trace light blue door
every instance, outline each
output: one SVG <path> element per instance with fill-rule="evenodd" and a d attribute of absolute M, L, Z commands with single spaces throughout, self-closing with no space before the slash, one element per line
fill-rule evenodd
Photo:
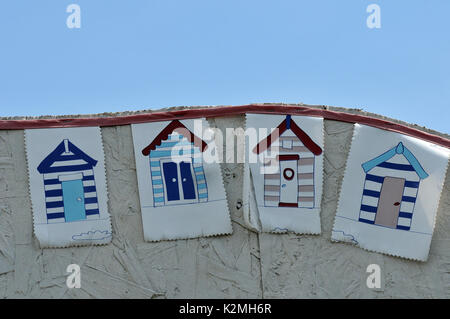
<path fill-rule="evenodd" d="M 84 198 L 84 192 L 82 180 L 71 180 L 69 181 L 62 181 L 62 188 L 65 218 L 66 222 L 81 220 L 86 219 L 85 207 Z"/>

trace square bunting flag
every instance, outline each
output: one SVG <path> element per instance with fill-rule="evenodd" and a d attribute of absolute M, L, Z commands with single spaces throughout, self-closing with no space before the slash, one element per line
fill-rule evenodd
<path fill-rule="evenodd" d="M 67 128 L 35 129 L 25 130 L 25 137 L 29 182 L 29 189 L 32 203 L 34 226 L 34 232 L 42 247 L 62 247 L 97 244 L 105 244 L 111 242 L 111 226 L 107 203 L 107 191 L 103 148 L 100 127 L 84 127 L 82 128 Z"/>
<path fill-rule="evenodd" d="M 249 227 L 260 231 L 281 233 L 286 232 L 317 234 L 321 233 L 320 218 L 320 211 L 322 195 L 323 173 L 323 149 L 324 145 L 323 118 L 315 117 L 280 115 L 254 114 L 246 114 L 247 157 L 244 169 L 244 217 Z"/>
<path fill-rule="evenodd" d="M 424 261 L 427 260 L 448 162 L 450 150 L 416 138 L 363 125 L 355 124 L 353 139 L 347 163 L 331 240 L 353 243 L 362 248 L 391 255 Z"/>
<path fill-rule="evenodd" d="M 190 120 L 178 120 L 137 124 L 132 125 L 133 140 L 136 160 L 136 167 L 145 241 L 151 241 L 183 239 L 232 233 L 232 229 L 219 162 L 205 159 L 207 154 L 214 153 L 215 145 L 214 140 L 207 143 L 203 135 L 209 128 L 206 119 L 194 119 Z"/>

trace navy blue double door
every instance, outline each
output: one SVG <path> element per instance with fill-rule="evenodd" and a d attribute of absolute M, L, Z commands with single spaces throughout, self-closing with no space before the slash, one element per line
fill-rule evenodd
<path fill-rule="evenodd" d="M 194 202 L 197 198 L 194 179 L 192 166 L 192 162 L 182 161 L 180 162 L 163 162 L 162 166 L 167 197 L 168 202 L 178 201 L 183 202 Z"/>

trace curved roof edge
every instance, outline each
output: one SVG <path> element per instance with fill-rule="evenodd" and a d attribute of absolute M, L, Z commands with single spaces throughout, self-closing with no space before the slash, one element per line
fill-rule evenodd
<path fill-rule="evenodd" d="M 358 123 L 415 137 L 450 149 L 450 139 L 449 135 L 411 124 L 372 113 L 368 113 L 358 109 L 350 109 L 317 105 L 256 104 L 249 105 L 231 106 L 172 108 L 153 111 L 113 113 L 109 113 L 92 115 L 30 118 L 6 118 L 0 119 L 0 130 L 15 130 L 39 128 L 72 127 L 103 126 L 115 126 L 160 121 L 168 121 L 176 119 L 189 119 L 203 117 L 212 117 L 238 115 L 249 113 L 315 116 L 322 117 L 326 120 L 333 120 L 351 123 Z"/>

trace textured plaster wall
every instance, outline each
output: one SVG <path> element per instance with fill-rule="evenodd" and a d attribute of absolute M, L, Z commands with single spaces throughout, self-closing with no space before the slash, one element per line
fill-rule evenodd
<path fill-rule="evenodd" d="M 330 242 L 330 236 L 346 159 L 350 145 L 352 130 L 352 124 L 325 120 L 325 163 L 324 196 L 322 202 L 322 235 L 316 236 L 258 234 L 248 230 L 244 225 L 241 209 L 243 164 L 222 164 L 222 171 L 233 222 L 233 235 L 219 237 L 147 243 L 143 239 L 131 129 L 129 125 L 102 128 L 109 193 L 109 207 L 113 228 L 113 241 L 110 245 L 60 249 L 41 249 L 33 234 L 32 215 L 28 190 L 23 131 L 0 131 L 0 297 L 5 298 L 309 298 L 450 298 L 450 173 L 447 174 L 428 261 L 424 263 L 411 261 L 370 252 L 345 244 Z M 366 266 L 373 263 L 380 264 L 382 273 L 382 289 L 374 290 L 366 288 Z M 81 289 L 66 288 L 66 266 L 74 262 L 81 266 Z M 244 115 L 211 119 L 209 124 L 220 128 L 244 126 Z"/>

